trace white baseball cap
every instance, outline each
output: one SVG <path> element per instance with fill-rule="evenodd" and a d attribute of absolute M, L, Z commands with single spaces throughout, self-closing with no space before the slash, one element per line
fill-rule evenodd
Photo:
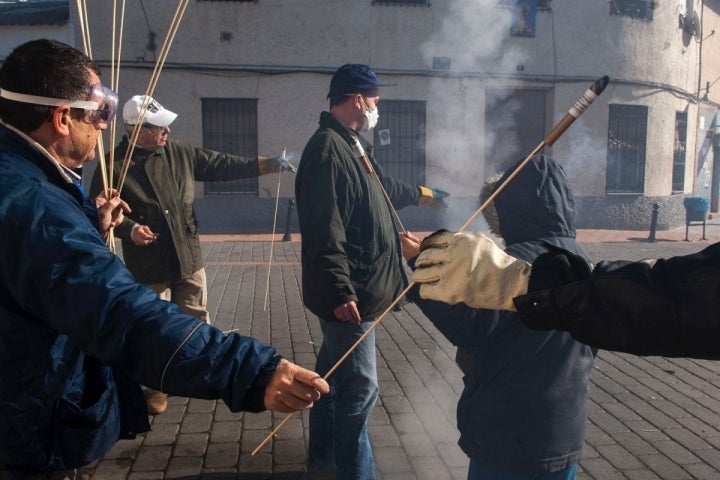
<path fill-rule="evenodd" d="M 136 95 L 126 102 L 123 108 L 123 119 L 125 124 L 132 125 L 137 124 L 141 117 L 142 110 L 146 109 L 142 118 L 142 122 L 161 127 L 169 126 L 176 118 L 177 114 L 168 110 L 151 97 L 143 95 Z"/>

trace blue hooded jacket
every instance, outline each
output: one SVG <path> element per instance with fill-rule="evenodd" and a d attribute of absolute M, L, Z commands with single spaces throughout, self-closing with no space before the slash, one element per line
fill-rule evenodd
<path fill-rule="evenodd" d="M 580 460 L 585 430 L 588 384 L 595 353 L 592 349 L 573 340 L 569 334 L 555 331 L 535 331 L 524 326 L 515 313 L 471 308 L 463 304 L 451 305 L 419 298 L 417 286 L 408 295 L 435 325 L 458 349 L 458 359 L 463 369 L 465 386 L 458 404 L 457 421 L 461 435 L 459 445 L 473 461 L 492 468 L 527 474 L 541 474 L 565 469 Z M 507 246 L 506 253 L 530 262 L 554 244 L 589 259 L 575 239 L 573 198 L 566 176 L 559 164 L 541 154 L 533 158 L 494 200 L 499 231 Z M 516 167 L 512 167 L 496 184 L 501 183 Z"/>
<path fill-rule="evenodd" d="M 126 396 L 118 392 L 118 379 L 112 370 L 134 381 L 172 394 L 210 399 L 222 398 L 232 411 L 262 411 L 264 388 L 278 361 L 273 349 L 245 336 L 224 333 L 180 312 L 176 305 L 160 300 L 150 289 L 137 283 L 116 255 L 109 251 L 98 230 L 95 202 L 84 199 L 80 190 L 63 176 L 57 165 L 16 132 L 0 124 L 0 469 L 22 475 L 69 469 L 88 464 L 109 450 L 132 419 L 120 418 Z"/>

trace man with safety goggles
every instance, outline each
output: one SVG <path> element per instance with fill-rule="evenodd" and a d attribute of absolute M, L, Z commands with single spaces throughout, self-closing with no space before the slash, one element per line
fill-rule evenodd
<path fill-rule="evenodd" d="M 120 438 L 130 438 L 149 429 L 144 399 L 138 383 L 164 391 L 208 399 L 223 399 L 231 411 L 260 411 L 265 409 L 287 412 L 307 408 L 330 388 L 319 376 L 276 355 L 274 349 L 253 339 L 221 331 L 179 311 L 133 278 L 120 259 L 107 248 L 102 234 L 121 223 L 129 206 L 119 198 L 86 199 L 73 170 L 94 157 L 97 138 L 113 117 L 118 97 L 101 85 L 96 65 L 82 52 L 54 40 L 34 40 L 13 49 L 0 68 L 0 316 L 0 480 L 76 480 L 83 477 L 77 469 L 103 456 Z"/>
<path fill-rule="evenodd" d="M 85 121 L 92 124 L 107 126 L 116 113 L 118 102 L 118 95 L 113 91 L 100 83 L 95 83 L 92 88 L 89 100 L 77 100 L 71 101 L 64 99 L 53 98 L 14 92 L 4 89 L 0 89 L 0 97 L 18 102 L 46 106 L 62 106 L 66 105 L 70 108 L 75 109 L 82 109 L 85 113 Z"/>

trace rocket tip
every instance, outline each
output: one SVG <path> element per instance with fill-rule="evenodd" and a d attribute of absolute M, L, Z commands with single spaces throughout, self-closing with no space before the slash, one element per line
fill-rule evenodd
<path fill-rule="evenodd" d="M 596 95 L 600 95 L 604 90 L 609 82 L 609 76 L 605 75 L 594 82 L 592 86 L 590 88 Z"/>

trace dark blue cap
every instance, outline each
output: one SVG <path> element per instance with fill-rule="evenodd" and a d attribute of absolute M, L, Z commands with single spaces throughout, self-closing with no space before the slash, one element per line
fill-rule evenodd
<path fill-rule="evenodd" d="M 334 74 L 331 81 L 330 88 L 327 98 L 345 95 L 349 94 L 362 93 L 373 90 L 381 86 L 392 86 L 389 84 L 380 83 L 375 73 L 369 66 L 361 64 L 346 64 L 339 68 Z"/>

